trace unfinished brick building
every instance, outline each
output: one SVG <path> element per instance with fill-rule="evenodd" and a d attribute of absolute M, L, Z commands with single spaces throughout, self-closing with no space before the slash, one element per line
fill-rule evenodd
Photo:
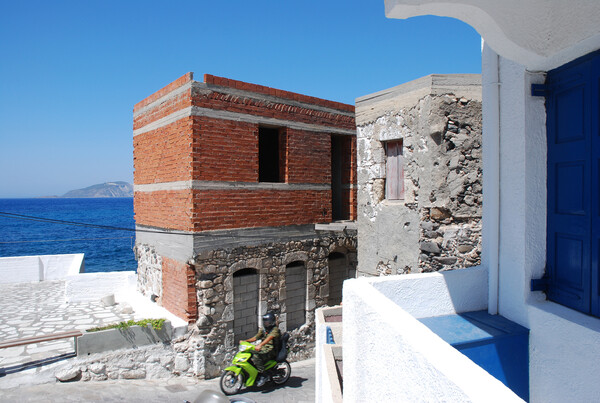
<path fill-rule="evenodd" d="M 193 81 L 193 73 L 188 73 L 134 106 L 134 204 L 137 233 L 138 280 L 140 289 L 176 315 L 196 324 L 197 341 L 188 356 L 195 375 L 207 377 L 216 375 L 240 338 L 250 337 L 259 325 L 259 316 L 269 309 L 278 313 L 281 328 L 290 332 L 296 346 L 291 355 L 312 350 L 315 307 L 341 302 L 341 282 L 356 272 L 356 231 L 352 221 L 356 219 L 356 132 L 353 106 L 209 75 L 204 75 L 204 82 Z"/>

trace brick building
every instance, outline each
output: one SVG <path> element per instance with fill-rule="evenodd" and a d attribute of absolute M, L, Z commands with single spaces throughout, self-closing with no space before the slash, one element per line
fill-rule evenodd
<path fill-rule="evenodd" d="M 341 281 L 354 275 L 356 264 L 356 232 L 353 221 L 356 217 L 356 132 L 353 106 L 209 75 L 204 75 L 204 82 L 193 81 L 193 73 L 188 73 L 134 106 L 134 200 L 139 288 L 176 315 L 196 324 L 202 354 L 194 359 L 195 374 L 208 377 L 215 375 L 239 338 L 247 337 L 257 329 L 260 314 L 269 309 L 279 314 L 280 327 L 292 333 L 297 355 L 313 342 L 314 307 L 341 302 Z"/>

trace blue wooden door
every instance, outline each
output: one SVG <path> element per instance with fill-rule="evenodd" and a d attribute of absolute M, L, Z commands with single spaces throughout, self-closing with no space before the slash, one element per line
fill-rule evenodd
<path fill-rule="evenodd" d="M 550 282 L 548 292 L 549 299 L 582 312 L 598 316 L 599 306 L 598 250 L 600 246 L 600 200 L 599 196 L 600 178 L 599 152 L 600 142 L 598 123 L 599 110 L 598 106 L 600 70 L 600 56 L 590 55 L 548 73 L 547 84 L 548 92 L 547 101 L 548 164 L 547 191 L 548 208 L 547 227 L 547 269 Z"/>

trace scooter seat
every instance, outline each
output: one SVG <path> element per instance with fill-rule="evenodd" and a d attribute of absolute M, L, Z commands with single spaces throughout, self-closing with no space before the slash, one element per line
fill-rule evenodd
<path fill-rule="evenodd" d="M 276 359 L 277 362 L 282 362 L 286 360 L 288 352 L 287 347 L 287 343 L 289 339 L 289 335 L 286 331 L 281 338 L 280 343 L 280 348 L 277 356 Z"/>

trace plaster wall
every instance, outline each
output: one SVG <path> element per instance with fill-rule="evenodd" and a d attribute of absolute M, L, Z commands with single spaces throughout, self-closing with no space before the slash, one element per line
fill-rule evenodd
<path fill-rule="evenodd" d="M 78 273 L 84 271 L 84 254 L 66 254 L 64 255 L 49 255 L 31 256 L 9 257 L 0 258 L 0 283 L 14 283 L 56 280 L 64 279 L 66 276 Z"/>
<path fill-rule="evenodd" d="M 381 402 L 444 401 L 501 402 L 522 401 L 513 392 L 436 335 L 393 301 L 397 297 L 378 291 L 366 277 L 346 281 L 344 286 L 343 321 L 344 402 L 377 401 Z M 393 357 L 393 361 L 381 363 L 382 357 Z M 394 370 L 381 370 L 390 367 Z"/>
<path fill-rule="evenodd" d="M 488 271 L 481 267 L 472 267 L 463 269 L 432 273 L 412 274 L 370 279 L 369 284 L 399 306 L 410 315 L 416 318 L 432 317 L 487 309 Z"/>
<path fill-rule="evenodd" d="M 484 233 L 483 264 L 487 265 L 492 260 L 492 254 L 497 252 L 499 269 L 498 288 L 498 310 L 500 314 L 530 329 L 530 394 L 532 402 L 591 401 L 600 393 L 600 387 L 595 379 L 600 337 L 600 320 L 583 314 L 546 300 L 543 292 L 530 292 L 530 279 L 543 276 L 546 256 L 546 135 L 544 98 L 530 96 L 531 83 L 544 83 L 544 74 L 529 72 L 525 67 L 499 56 L 499 93 L 500 151 L 496 156 L 499 160 L 499 201 L 484 199 Z M 492 75 L 488 61 L 497 56 L 488 46 L 483 47 L 483 85 L 484 105 L 492 100 L 487 97 L 493 84 L 484 78 Z M 496 209 L 499 213 L 499 245 L 491 245 L 485 225 Z M 487 149 L 493 140 L 486 137 L 485 122 L 496 118 L 487 114 L 494 110 L 484 107 L 484 159 L 489 155 L 493 157 L 495 150 Z M 484 168 L 484 184 L 494 186 L 493 182 L 486 182 L 488 173 Z"/>
<path fill-rule="evenodd" d="M 431 75 L 381 92 L 357 98 L 358 203 L 359 275 L 379 275 L 402 274 L 479 265 L 481 202 L 481 91 L 479 75 Z M 402 157 L 404 192 L 402 200 L 390 200 L 385 197 L 386 177 L 386 160 L 385 141 L 402 139 Z"/>
<path fill-rule="evenodd" d="M 573 0 L 566 2 L 562 0 L 440 0 L 385 0 L 386 16 L 401 19 L 423 15 L 433 15 L 453 17 L 462 20 L 477 30 L 496 52 L 525 66 L 530 70 L 550 70 L 600 47 L 600 28 L 597 23 L 600 18 L 600 3 L 594 0 Z"/>
<path fill-rule="evenodd" d="M 127 300 L 129 296 L 136 293 L 137 279 L 136 273 L 131 271 L 126 271 L 122 272 L 83 273 L 66 277 L 65 286 L 65 298 L 67 302 L 79 302 L 98 301 L 102 298 L 110 294 L 114 294 L 117 303 Z"/>
<path fill-rule="evenodd" d="M 341 349 L 342 322 L 326 322 L 326 316 L 338 315 L 342 314 L 342 306 L 336 306 L 334 307 L 326 307 L 317 309 L 315 313 L 315 402 L 319 403 L 342 402 L 341 394 L 334 357 L 333 348 Z M 334 342 L 337 344 L 327 344 L 327 327 L 331 328 L 334 335 Z"/>

